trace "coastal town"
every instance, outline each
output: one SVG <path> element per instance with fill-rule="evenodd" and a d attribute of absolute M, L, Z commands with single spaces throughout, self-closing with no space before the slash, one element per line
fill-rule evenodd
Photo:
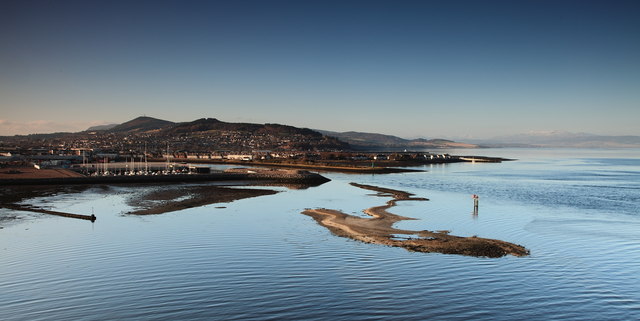
<path fill-rule="evenodd" d="M 123 163 L 139 169 L 150 162 L 177 163 L 210 163 L 302 167 L 310 169 L 355 169 L 366 170 L 434 164 L 471 161 L 498 162 L 504 159 L 483 157 L 457 156 L 442 152 L 408 151 L 363 151 L 353 150 L 348 143 L 312 130 L 274 124 L 249 124 L 227 123 L 209 118 L 187 123 L 173 123 L 148 117 L 141 117 L 106 130 L 88 130 L 77 133 L 61 133 L 0 137 L 0 167 L 31 166 L 42 169 L 51 168 L 81 169 L 92 163 L 94 168 L 99 168 L 99 164 Z"/>
<path fill-rule="evenodd" d="M 141 197 L 130 196 L 128 215 L 160 214 L 247 198 L 277 194 L 278 190 L 236 188 L 239 185 L 279 186 L 295 189 L 304 189 L 330 182 L 324 172 L 339 172 L 355 174 L 381 174 L 425 171 L 425 165 L 461 162 L 500 162 L 507 159 L 476 156 L 451 155 L 445 152 L 382 150 L 356 150 L 348 143 L 309 129 L 273 124 L 248 124 L 226 123 L 209 118 L 187 123 L 175 123 L 143 117 L 106 129 L 90 129 L 77 133 L 61 133 L 0 137 L 0 182 L 2 198 L 0 207 L 19 212 L 29 212 L 97 222 L 98 218 L 95 214 L 60 211 L 41 206 L 24 204 L 23 200 L 51 192 L 46 189 L 53 187 L 53 193 L 62 186 L 81 190 L 95 186 L 163 186 L 158 190 L 142 188 Z M 301 213 L 309 216 L 336 235 L 364 242 L 404 248 L 410 251 L 429 253 L 433 252 L 497 258 L 507 255 L 526 256 L 530 252 L 522 246 L 499 240 L 474 237 L 454 236 L 442 231 L 415 231 L 392 228 L 395 222 L 410 219 L 385 211 L 400 201 L 424 201 L 429 199 L 413 197 L 411 193 L 375 186 L 350 183 L 353 186 L 377 192 L 376 196 L 393 197 L 386 205 L 372 207 L 363 211 L 373 218 L 362 218 L 326 208 L 307 209 Z M 398 240 L 399 234 L 413 236 Z"/>

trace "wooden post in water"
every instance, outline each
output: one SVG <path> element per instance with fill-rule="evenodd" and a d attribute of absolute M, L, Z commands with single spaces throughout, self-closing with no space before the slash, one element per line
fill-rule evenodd
<path fill-rule="evenodd" d="M 478 215 L 479 197 L 477 194 L 473 194 L 472 196 L 474 204 L 473 214 L 476 215 Z"/>

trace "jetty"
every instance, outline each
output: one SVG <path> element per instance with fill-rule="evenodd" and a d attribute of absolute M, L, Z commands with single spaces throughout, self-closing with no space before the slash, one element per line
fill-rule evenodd
<path fill-rule="evenodd" d="M 89 215 L 77 214 L 63 212 L 53 211 L 35 207 L 22 205 L 12 204 L 3 204 L 1 207 L 7 208 L 12 210 L 33 212 L 52 215 L 71 218 L 87 220 L 94 222 L 96 221 L 96 216 L 93 214 Z"/>
<path fill-rule="evenodd" d="M 319 174 L 310 172 L 303 170 L 269 170 L 235 169 L 222 172 L 203 174 L 192 173 L 141 175 L 61 175 L 45 177 L 41 177 L 38 173 L 28 173 L 31 175 L 23 175 L 17 174 L 0 176 L 0 185 L 10 186 L 11 185 L 60 185 L 83 184 L 119 184 L 142 183 L 171 183 L 194 182 L 217 181 L 266 181 L 282 183 L 305 184 L 312 186 L 316 186 L 331 180 Z"/>

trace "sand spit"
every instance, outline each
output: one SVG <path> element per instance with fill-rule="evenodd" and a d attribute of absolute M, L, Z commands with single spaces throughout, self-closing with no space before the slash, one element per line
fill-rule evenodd
<path fill-rule="evenodd" d="M 333 234 L 364 242 L 404 248 L 411 251 L 422 252 L 436 252 L 446 254 L 456 254 L 472 256 L 498 258 L 506 255 L 523 256 L 528 255 L 529 251 L 522 246 L 498 240 L 475 237 L 463 237 L 450 235 L 445 231 L 436 232 L 427 230 L 421 231 L 405 230 L 393 228 L 393 224 L 399 221 L 413 219 L 390 213 L 386 210 L 394 206 L 399 201 L 425 201 L 429 199 L 413 197 L 411 193 L 368 185 L 350 183 L 354 186 L 377 192 L 376 196 L 387 197 L 393 197 L 385 205 L 372 207 L 363 211 L 373 218 L 363 218 L 346 214 L 336 210 L 326 209 L 315 209 L 307 210 L 301 213 L 313 217 L 321 225 L 329 229 Z"/>

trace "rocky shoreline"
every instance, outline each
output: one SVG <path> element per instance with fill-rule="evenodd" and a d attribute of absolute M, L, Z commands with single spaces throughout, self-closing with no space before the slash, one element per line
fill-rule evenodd
<path fill-rule="evenodd" d="M 0 180 L 0 185 L 8 186 L 13 185 L 64 185 L 87 184 L 116 184 L 139 183 L 195 182 L 214 181 L 240 181 L 245 180 L 268 181 L 274 181 L 284 183 L 290 183 L 307 184 L 312 186 L 322 184 L 330 180 L 320 174 L 297 170 L 281 171 L 272 170 L 246 171 L 229 171 L 220 173 L 202 174 L 147 175 L 138 175 L 128 176 L 124 175 L 108 176 L 78 176 L 62 175 L 50 177 L 39 177 L 37 174 L 25 175 L 16 174 L 11 177 L 3 176 Z"/>

